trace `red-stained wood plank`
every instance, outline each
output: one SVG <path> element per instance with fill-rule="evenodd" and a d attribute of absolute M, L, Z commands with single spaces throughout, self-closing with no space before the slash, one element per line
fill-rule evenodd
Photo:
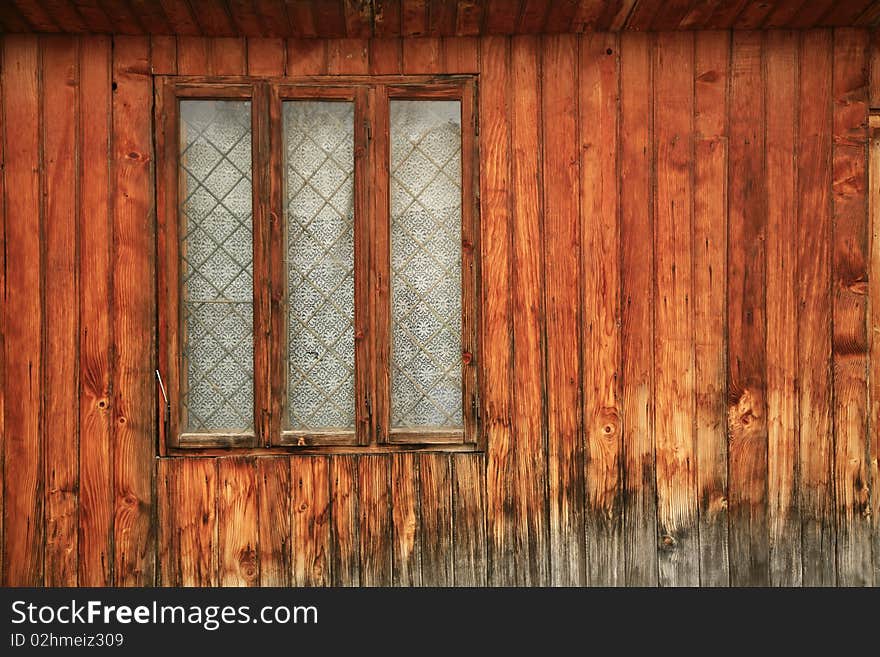
<path fill-rule="evenodd" d="M 785 27 L 800 29 L 818 27 L 821 23 L 821 19 L 836 2 L 836 0 L 807 0 L 791 18 Z"/>
<path fill-rule="evenodd" d="M 725 586 L 729 585 L 727 495 L 727 450 L 725 332 L 727 227 L 727 98 L 730 39 L 728 34 L 700 32 L 695 35 L 695 93 L 694 232 L 694 298 L 697 488 L 699 516 L 700 586 Z"/>
<path fill-rule="evenodd" d="M 547 16 L 553 0 L 522 0 L 522 6 L 516 28 L 516 32 L 520 34 L 529 34 L 543 31 Z"/>
<path fill-rule="evenodd" d="M 7 33 L 23 33 L 33 31 L 33 28 L 28 22 L 15 5 L 11 3 L 0 3 L 0 29 Z"/>
<path fill-rule="evenodd" d="M 583 244 L 580 268 L 583 276 L 581 325 L 583 329 L 583 415 L 586 503 L 585 513 L 587 584 L 609 586 L 623 584 L 623 552 L 621 404 L 620 375 L 621 359 L 620 310 L 620 232 L 618 216 L 618 173 L 617 169 L 619 76 L 618 38 L 610 33 L 594 33 L 581 36 L 578 81 L 580 172 L 580 238 Z"/>
<path fill-rule="evenodd" d="M 511 34 L 515 31 L 519 14 L 519 2 L 508 0 L 487 0 L 484 12 L 484 34 Z"/>
<path fill-rule="evenodd" d="M 201 33 L 200 28 L 190 7 L 187 0 L 159 0 L 167 20 L 174 34 L 184 36 L 194 36 Z"/>
<path fill-rule="evenodd" d="M 347 37 L 366 39 L 372 37 L 372 12 L 371 3 L 363 0 L 344 0 L 345 33 Z"/>
<path fill-rule="evenodd" d="M 812 31 L 801 34 L 799 74 L 798 180 L 798 352 L 800 453 L 799 509 L 801 521 L 803 586 L 827 586 L 836 584 L 834 493 L 832 474 L 833 456 L 831 366 L 831 234 L 831 149 L 832 119 L 830 102 L 815 103 L 817 98 L 830 99 L 832 70 L 831 33 L 827 31 Z"/>
<path fill-rule="evenodd" d="M 853 23 L 853 25 L 863 27 L 876 27 L 880 21 L 880 2 L 873 0 Z M 872 36 L 873 38 L 874 31 L 872 31 Z"/>
<path fill-rule="evenodd" d="M 178 73 L 182 75 L 205 75 L 210 73 L 209 46 L 209 39 L 204 37 L 196 37 L 182 36 L 177 38 L 177 61 Z"/>
<path fill-rule="evenodd" d="M 866 31 L 855 29 L 839 29 L 834 32 L 833 68 L 833 152 L 832 167 L 833 233 L 833 308 L 833 348 L 834 398 L 833 414 L 835 457 L 834 475 L 838 529 L 837 538 L 837 560 L 838 584 L 844 586 L 872 586 L 874 582 L 872 564 L 869 458 L 867 428 L 867 382 L 868 352 L 867 320 L 868 232 L 866 194 L 868 79 L 868 35 Z"/>
<path fill-rule="evenodd" d="M 45 174 L 44 190 L 45 216 L 45 312 L 43 386 L 47 393 L 44 398 L 45 492 L 44 584 L 48 586 L 73 586 L 77 585 L 79 464 L 78 459 L 78 399 L 79 395 L 78 310 L 79 286 L 76 262 L 78 255 L 76 212 L 78 201 L 77 177 L 80 173 L 76 125 L 78 119 L 77 86 L 79 82 L 78 43 L 73 36 L 44 37 L 41 41 L 41 53 L 43 92 L 41 120 Z"/>
<path fill-rule="evenodd" d="M 488 581 L 490 585 L 512 585 L 515 581 L 514 562 L 505 557 L 513 552 L 515 543 L 511 491 L 513 483 L 514 453 L 511 410 L 512 366 L 512 312 L 509 288 L 504 282 L 510 279 L 513 263 L 511 242 L 510 169 L 510 129 L 507 121 L 508 93 L 511 82 L 509 40 L 503 37 L 482 37 L 481 41 L 482 81 L 479 99 L 480 109 L 481 164 L 480 168 L 482 299 L 482 343 L 484 351 L 483 378 L 483 417 L 482 430 L 486 432 L 487 448 L 487 534 L 489 570 Z"/>
<path fill-rule="evenodd" d="M 258 14 L 262 27 L 262 35 L 269 38 L 282 38 L 291 36 L 291 29 L 287 11 L 283 0 L 255 0 L 254 5 Z"/>
<path fill-rule="evenodd" d="M 761 26 L 764 29 L 769 29 L 790 26 L 793 18 L 798 15 L 803 5 L 812 2 L 812 0 L 793 0 L 790 2 L 778 3 L 772 9 Z"/>
<path fill-rule="evenodd" d="M 218 531 L 218 585 L 223 586 L 258 586 L 260 581 L 258 510 L 258 482 L 255 460 L 251 457 L 226 457 L 217 459 L 218 471 L 217 517 Z"/>
<path fill-rule="evenodd" d="M 253 0 L 227 0 L 227 5 L 233 24 L 238 35 L 249 37 L 259 37 L 264 35 L 264 22 L 261 17 L 257 12 Z"/>
<path fill-rule="evenodd" d="M 767 481 L 766 350 L 766 316 L 765 299 L 766 277 L 766 189 L 764 159 L 764 100 L 762 90 L 762 34 L 755 32 L 738 32 L 733 35 L 731 62 L 730 107 L 728 262 L 727 300 L 728 310 L 728 331 L 729 549 L 731 585 L 765 585 L 769 583 L 767 504 Z"/>
<path fill-rule="evenodd" d="M 694 46 L 692 32 L 665 32 L 658 35 L 653 60 L 655 177 L 653 322 L 654 326 L 654 409 L 657 494 L 659 574 L 661 586 L 695 586 L 699 584 L 699 550 L 694 423 L 695 414 L 693 296 L 693 192 L 692 181 L 694 100 L 693 95 Z"/>
<path fill-rule="evenodd" d="M 321 75 L 327 73 L 327 66 L 328 52 L 327 41 L 323 39 L 289 39 L 287 43 L 286 72 L 287 76 L 310 75 Z"/>
<path fill-rule="evenodd" d="M 584 495 L 584 447 L 580 429 L 581 327 L 580 304 L 576 301 L 580 295 L 581 235 L 579 211 L 578 76 L 578 44 L 576 35 L 554 35 L 542 37 L 541 66 L 544 73 L 541 97 L 542 151 L 544 166 L 544 262 L 547 368 L 547 455 L 549 498 L 550 582 L 555 585 L 576 586 L 586 582 L 583 499 Z"/>
<path fill-rule="evenodd" d="M 292 567 L 291 582 L 293 586 L 327 586 L 330 582 L 331 531 L 330 526 L 330 485 L 328 459 L 323 457 L 294 456 L 290 458 L 291 503 L 291 534 L 290 545 L 292 553 L 291 560 Z"/>
<path fill-rule="evenodd" d="M 513 37 L 511 55 L 512 83 L 509 88 L 509 102 L 511 106 L 513 227 L 514 271 L 510 284 L 513 290 L 514 338 L 513 425 L 515 429 L 514 511 L 513 518 L 516 534 L 515 569 L 521 585 L 545 585 L 549 583 L 548 561 L 549 557 L 547 508 L 546 504 L 547 462 L 545 435 L 545 387 L 544 374 L 545 352 L 542 342 L 545 326 L 541 245 L 544 237 L 541 191 L 542 175 L 539 151 L 541 118 L 539 39 L 531 35 Z"/>
<path fill-rule="evenodd" d="M 80 199 L 78 210 L 80 249 L 79 265 L 80 297 L 79 369 L 80 373 L 79 419 L 80 425 L 79 453 L 80 469 L 79 494 L 79 584 L 85 586 L 108 586 L 112 584 L 112 545 L 113 507 L 111 387 L 111 365 L 112 331 L 110 311 L 112 246 L 108 237 L 111 233 L 111 207 L 109 167 L 111 91 L 111 37 L 96 37 L 83 38 L 80 48 L 79 107 L 89 106 L 92 111 L 81 113 L 79 128 L 79 152 L 81 172 L 88 172 L 87 185 L 80 181 Z"/>
<path fill-rule="evenodd" d="M 317 29 L 318 25 L 313 14 L 312 3 L 299 0 L 284 0 L 285 5 L 290 27 L 290 34 L 294 37 L 313 37 L 317 36 Z"/>
<path fill-rule="evenodd" d="M 457 2 L 454 0 L 428 0 L 428 34 L 435 36 L 447 36 L 455 34 L 456 30 L 456 22 Z"/>
<path fill-rule="evenodd" d="M 66 33 L 79 33 L 88 31 L 88 27 L 73 4 L 71 0 L 40 0 L 40 3 L 56 24 Z"/>
<path fill-rule="evenodd" d="M 610 10 L 610 5 L 614 5 L 617 3 L 609 3 L 602 0 L 579 0 L 575 11 L 571 19 L 570 29 L 574 32 L 596 31 L 608 28 L 606 24 L 604 28 L 600 22 L 604 14 Z"/>
<path fill-rule="evenodd" d="M 4 171 L 6 244 L 16 246 L 5 251 L 4 330 L 4 409 L 3 584 L 7 586 L 40 586 L 43 581 L 44 506 L 43 501 L 44 464 L 41 434 L 41 402 L 43 355 L 41 335 L 43 309 L 40 295 L 33 292 L 42 288 L 43 263 L 41 252 L 42 217 L 39 168 L 42 164 L 39 128 L 40 100 L 38 40 L 35 36 L 5 35 L 2 42 L 2 100 L 5 167 Z"/>
<path fill-rule="evenodd" d="M 258 495 L 257 507 L 258 511 L 259 580 L 260 586 L 289 586 L 291 578 L 291 467 L 288 457 L 261 457 L 256 460 Z"/>
<path fill-rule="evenodd" d="M 638 0 L 620 0 L 622 1 L 609 4 L 598 25 L 598 29 L 606 29 L 614 31 L 621 30 L 625 25 L 635 5 Z"/>
<path fill-rule="evenodd" d="M 658 565 L 656 547 L 656 495 L 655 488 L 652 378 L 653 372 L 653 328 L 650 295 L 645 293 L 653 287 L 653 252 L 648 238 L 653 231 L 652 170 L 650 147 L 652 136 L 652 95 L 644 92 L 652 86 L 650 53 L 652 40 L 645 34 L 625 33 L 620 36 L 620 135 L 627 135 L 620 143 L 620 178 L 627 182 L 620 195 L 622 408 L 623 466 L 623 486 L 625 581 L 626 585 L 651 586 L 658 583 Z"/>
<path fill-rule="evenodd" d="M 728 0 L 717 5 L 715 10 L 707 20 L 705 26 L 706 29 L 729 29 L 733 27 L 737 17 L 751 0 Z"/>
<path fill-rule="evenodd" d="M 60 26 L 47 10 L 39 3 L 32 0 L 11 0 L 19 12 L 35 32 L 56 32 L 63 31 L 63 26 Z"/>
<path fill-rule="evenodd" d="M 452 495 L 450 465 L 450 455 L 440 453 L 419 455 L 419 469 L 420 519 L 421 586 L 453 586 L 452 504 Z"/>
<path fill-rule="evenodd" d="M 151 52 L 150 57 L 151 69 L 154 74 L 161 75 L 176 74 L 177 70 L 177 41 L 175 37 L 158 35 L 151 37 Z"/>
<path fill-rule="evenodd" d="M 373 33 L 375 37 L 398 37 L 401 33 L 401 0 L 374 0 L 373 7 Z"/>
<path fill-rule="evenodd" d="M 357 75 L 369 73 L 369 41 L 365 39 L 356 39 L 336 39 L 327 41 L 327 61 L 328 73 L 332 75 Z"/>
<path fill-rule="evenodd" d="M 230 37 L 236 35 L 236 29 L 234 25 L 224 2 L 218 2 L 214 0 L 188 0 L 196 20 L 200 27 L 203 35 L 217 37 Z"/>
<path fill-rule="evenodd" d="M 393 565 L 392 582 L 394 586 L 417 586 L 421 584 L 421 551 L 419 499 L 419 455 L 404 453 L 391 456 L 392 561 Z"/>
<path fill-rule="evenodd" d="M 557 0 L 551 5 L 545 22 L 544 31 L 548 33 L 562 33 L 570 31 L 574 17 L 579 8 L 579 0 Z"/>
<path fill-rule="evenodd" d="M 774 8 L 774 5 L 764 0 L 750 0 L 737 17 L 734 23 L 734 28 L 737 29 L 751 30 L 760 28 Z"/>
<path fill-rule="evenodd" d="M 766 156 L 768 197 L 767 256 L 767 329 L 768 511 L 770 534 L 770 583 L 775 586 L 793 586 L 800 584 L 802 569 L 800 558 L 800 521 L 797 513 L 798 445 L 799 441 L 797 407 L 797 323 L 791 320 L 797 316 L 797 182 L 796 157 L 798 33 L 774 31 L 765 35 L 766 69 L 765 96 L 774 100 L 767 105 L 767 127 Z"/>
<path fill-rule="evenodd" d="M 375 75 L 392 74 L 399 74 L 402 70 L 402 40 L 397 38 L 383 38 L 381 39 L 372 39 L 369 46 L 370 68 L 370 73 Z"/>
<path fill-rule="evenodd" d="M 114 348 L 113 375 L 114 465 L 115 515 L 114 522 L 114 585 L 143 586 L 154 581 L 153 475 L 155 450 L 154 383 L 154 250 L 155 240 L 153 224 L 151 96 L 152 90 L 149 61 L 149 39 L 145 37 L 117 37 L 114 41 L 113 78 L 117 86 L 113 98 L 113 150 L 114 212 L 112 237 L 114 246 L 112 295 Z"/>
<path fill-rule="evenodd" d="M 820 20 L 821 25 L 838 27 L 855 25 L 857 20 L 871 4 L 873 0 L 851 0 L 848 2 L 837 2 L 833 4 Z"/>
<path fill-rule="evenodd" d="M 693 3 L 692 0 L 668 0 L 663 3 L 661 11 L 657 13 L 651 23 L 651 29 L 657 31 L 668 31 L 677 29 L 681 22 L 689 12 Z"/>
<path fill-rule="evenodd" d="M 285 71 L 286 50 L 284 41 L 279 38 L 248 38 L 247 43 L 247 70 L 249 75 L 258 76 L 283 76 Z"/>
<path fill-rule="evenodd" d="M 402 65 L 404 74 L 418 74 L 439 73 L 441 65 L 441 39 L 437 37 L 425 37 L 403 39 L 402 48 Z"/>
<path fill-rule="evenodd" d="M 679 29 L 698 29 L 705 28 L 708 21 L 719 5 L 728 1 L 726 0 L 708 0 L 695 2 L 682 18 L 678 26 Z"/>
<path fill-rule="evenodd" d="M 428 34 L 428 0 L 401 0 L 400 19 L 400 34 L 405 37 L 424 36 Z"/>
<path fill-rule="evenodd" d="M 332 586 L 359 586 L 360 582 L 359 560 L 358 509 L 358 476 L 357 457 L 349 454 L 330 457 L 330 507 L 331 511 L 330 530 L 331 552 L 330 550 L 331 578 Z"/>
<path fill-rule="evenodd" d="M 360 563 L 360 585 L 369 587 L 390 586 L 392 581 L 392 523 L 390 501 L 390 460 L 382 455 L 368 455 L 358 458 L 358 491 Z"/>
<path fill-rule="evenodd" d="M 219 556 L 221 545 L 218 530 L 219 518 L 218 514 L 220 481 L 218 473 L 219 459 L 180 459 L 162 459 L 166 463 L 167 479 L 166 488 L 170 497 L 164 504 L 171 509 L 171 518 L 160 518 L 162 525 L 168 528 L 172 556 L 170 564 L 163 563 L 163 585 L 198 587 L 219 585 Z M 166 568 L 169 576 L 164 576 Z"/>
<path fill-rule="evenodd" d="M 630 30 L 645 31 L 650 30 L 653 22 L 659 11 L 663 9 L 666 0 L 638 0 L 635 4 L 626 21 L 625 28 Z"/>
<path fill-rule="evenodd" d="M 176 473 L 177 475 L 176 460 L 164 458 L 157 461 L 156 469 L 157 512 L 157 586 L 175 586 L 179 584 L 180 576 L 177 559 L 180 552 L 176 526 L 175 509 Z"/>
<path fill-rule="evenodd" d="M 346 36 L 346 22 L 343 9 L 343 4 L 342 0 L 311 0 L 314 22 L 316 28 L 319 34 L 323 38 L 342 38 Z"/>
<path fill-rule="evenodd" d="M 233 38 L 217 38 L 208 40 L 209 64 L 214 75 L 242 75 L 247 73 L 247 67 L 246 44 L 243 38 L 231 37 Z"/>
<path fill-rule="evenodd" d="M 101 6 L 112 24 L 114 34 L 133 35 L 141 35 L 145 34 L 144 28 L 128 4 L 117 2 L 110 3 L 102 2 Z"/>
<path fill-rule="evenodd" d="M 487 565 L 485 515 L 485 455 L 475 453 L 469 454 L 452 454 L 453 559 L 454 586 L 486 586 Z"/>
<path fill-rule="evenodd" d="M 479 73 L 479 41 L 477 37 L 449 37 L 442 40 L 441 48 L 442 54 L 442 70 L 447 74 L 466 73 Z"/>
<path fill-rule="evenodd" d="M 458 0 L 456 14 L 455 34 L 461 36 L 474 36 L 480 34 L 483 9 L 482 2 L 475 0 Z M 441 34 L 446 37 L 446 32 Z"/>
<path fill-rule="evenodd" d="M 868 317 L 869 361 L 868 375 L 869 381 L 868 429 L 870 457 L 871 507 L 873 521 L 873 533 L 874 579 L 876 585 L 880 580 L 880 496 L 880 175 L 880 140 L 875 127 L 869 131 L 869 218 L 870 242 L 868 279 L 869 283 Z M 869 99 L 870 107 L 877 107 L 880 102 L 880 34 L 872 32 L 870 46 L 870 72 Z"/>
<path fill-rule="evenodd" d="M 128 0 L 129 7 L 136 17 L 139 23 L 147 33 L 166 35 L 171 34 L 171 27 L 160 4 L 152 0 Z"/>

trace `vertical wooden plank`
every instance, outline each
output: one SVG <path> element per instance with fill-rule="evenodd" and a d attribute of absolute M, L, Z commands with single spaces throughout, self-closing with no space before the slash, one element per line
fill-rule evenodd
<path fill-rule="evenodd" d="M 218 75 L 244 75 L 247 71 L 246 41 L 242 38 L 229 37 L 225 38 L 214 38 L 209 40 L 209 65 L 213 74 Z"/>
<path fill-rule="evenodd" d="M 800 584 L 802 567 L 800 560 L 800 523 L 797 513 L 798 448 L 797 399 L 797 323 L 791 320 L 797 316 L 797 227 L 796 223 L 797 185 L 796 154 L 798 45 L 797 33 L 772 31 L 765 35 L 766 68 L 765 97 L 773 100 L 767 104 L 767 262 L 767 321 L 768 507 L 770 547 L 770 583 L 776 586 L 792 586 Z"/>
<path fill-rule="evenodd" d="M 247 70 L 249 75 L 258 76 L 284 76 L 286 50 L 284 40 L 279 38 L 248 38 L 247 43 Z"/>
<path fill-rule="evenodd" d="M 392 553 L 390 501 L 389 459 L 383 455 L 365 455 L 358 458 L 358 490 L 360 562 L 360 586 L 390 586 L 392 578 Z"/>
<path fill-rule="evenodd" d="M 870 130 L 869 173 L 869 215 L 870 227 L 868 323 L 869 353 L 869 383 L 868 430 L 870 454 L 871 507 L 873 522 L 873 569 L 875 585 L 880 583 L 880 141 L 876 128 Z M 870 54 L 870 107 L 880 106 L 880 32 L 875 31 L 871 33 Z"/>
<path fill-rule="evenodd" d="M 157 586 L 179 586 L 180 574 L 177 558 L 180 552 L 177 539 L 178 535 L 175 508 L 175 500 L 177 459 L 162 458 L 157 461 L 156 486 L 157 484 Z"/>
<path fill-rule="evenodd" d="M 513 173 L 512 188 L 513 204 L 514 268 L 512 281 L 514 317 L 514 424 L 516 435 L 515 446 L 514 523 L 516 528 L 515 569 L 522 585 L 546 585 L 549 579 L 548 562 L 547 474 L 545 432 L 545 390 L 543 374 L 545 354 L 542 338 L 544 331 L 544 316 L 541 244 L 544 238 L 541 196 L 540 127 L 540 79 L 537 37 L 526 35 L 512 38 L 512 83 L 510 87 Z"/>
<path fill-rule="evenodd" d="M 658 516 L 658 549 L 660 584 L 664 586 L 696 586 L 699 582 L 699 542 L 697 524 L 696 460 L 694 438 L 695 400 L 694 369 L 692 225 L 693 219 L 692 163 L 693 159 L 693 82 L 694 50 L 692 33 L 665 33 L 658 34 L 653 61 L 655 178 L 654 247 L 654 360 L 655 452 Z"/>
<path fill-rule="evenodd" d="M 330 483 L 327 458 L 319 457 L 293 456 L 290 460 L 291 502 L 291 529 L 292 571 L 291 582 L 293 586 L 327 586 L 330 581 Z"/>
<path fill-rule="evenodd" d="M 176 74 L 177 70 L 177 42 L 175 36 L 159 35 L 153 35 L 151 38 L 151 47 L 150 60 L 152 72 L 157 75 L 167 75 Z"/>
<path fill-rule="evenodd" d="M 645 92 L 651 88 L 650 37 L 644 34 L 622 33 L 620 48 L 620 121 L 619 134 L 626 137 L 621 139 L 619 168 L 621 184 L 620 191 L 620 223 L 622 404 L 624 496 L 623 501 L 624 527 L 625 584 L 640 586 L 657 585 L 658 567 L 656 547 L 656 511 L 652 398 L 653 328 L 650 295 L 645 293 L 653 287 L 653 252 L 649 238 L 653 231 L 652 170 L 650 145 L 652 138 L 652 94 Z"/>
<path fill-rule="evenodd" d="M 153 475 L 155 450 L 153 357 L 154 351 L 154 224 L 153 220 L 151 99 L 152 91 L 149 63 L 149 40 L 145 37 L 116 37 L 114 48 L 113 76 L 116 86 L 113 103 L 113 161 L 115 201 L 112 238 L 114 243 L 112 304 L 113 309 L 114 361 L 113 380 L 115 515 L 114 524 L 115 584 L 137 586 L 152 584 L 154 577 Z"/>
<path fill-rule="evenodd" d="M 420 532 L 421 544 L 421 585 L 426 586 L 453 586 L 452 507 L 452 493 L 449 455 L 440 453 L 426 453 L 419 456 L 419 483 L 421 528 Z"/>
<path fill-rule="evenodd" d="M 583 334 L 583 412 L 586 503 L 585 516 L 587 584 L 611 586 L 622 584 L 624 572 L 622 496 L 622 445 L 620 395 L 621 338 L 620 333 L 620 244 L 618 212 L 618 179 L 617 160 L 619 80 L 617 39 L 613 34 L 596 34 L 581 36 L 578 89 L 581 171 L 580 211 L 582 250 L 580 265 L 583 277 L 582 318 Z"/>
<path fill-rule="evenodd" d="M 392 551 L 393 573 L 393 586 L 418 586 L 421 582 L 420 546 L 419 489 L 418 455 L 403 453 L 391 456 L 392 514 L 392 530 L 393 534 Z"/>
<path fill-rule="evenodd" d="M 514 582 L 513 561 L 506 557 L 515 549 L 511 491 L 513 476 L 513 452 L 511 419 L 512 358 L 512 311 L 508 287 L 501 282 L 509 279 L 512 270 L 510 194 L 510 134 L 507 119 L 509 84 L 509 40 L 504 37 L 483 37 L 481 41 L 482 80 L 479 111 L 481 146 L 480 186 L 481 200 L 482 298 L 484 302 L 482 315 L 483 375 L 483 398 L 484 416 L 482 426 L 487 438 L 487 532 L 489 571 L 488 581 L 492 585 L 509 585 Z"/>
<path fill-rule="evenodd" d="M 6 251 L 6 202 L 7 194 L 5 184 L 5 143 L 5 120 L 3 100 L 3 44 L 0 42 L 0 292 L 3 296 L 4 302 L 4 308 L 0 310 L 0 585 L 4 584 L 5 560 L 5 542 L 3 538 L 4 527 L 5 485 L 5 407 L 6 385 L 5 350 Z"/>
<path fill-rule="evenodd" d="M 327 73 L 327 39 L 288 39 L 286 45 L 287 49 L 286 66 L 286 74 L 290 76 L 311 75 L 321 75 Z"/>
<path fill-rule="evenodd" d="M 258 509 L 259 581 L 261 586 L 289 586 L 291 578 L 291 467 L 287 457 L 263 457 L 256 459 L 258 490 Z"/>
<path fill-rule="evenodd" d="M 834 494 L 832 476 L 833 440 L 831 418 L 831 250 L 831 111 L 832 85 L 831 34 L 827 31 L 810 31 L 801 35 L 798 147 L 798 317 L 798 352 L 800 452 L 799 508 L 801 521 L 803 586 L 827 586 L 836 584 Z M 815 99 L 829 99 L 823 103 Z"/>
<path fill-rule="evenodd" d="M 44 192 L 45 198 L 45 344 L 44 379 L 45 502 L 44 585 L 49 586 L 75 586 L 77 582 L 78 538 L 78 426 L 77 401 L 79 396 L 78 357 L 78 312 L 79 284 L 76 265 L 78 247 L 75 215 L 78 201 L 77 179 L 79 163 L 76 137 L 78 68 L 78 41 L 70 36 L 42 38 L 43 113 L 41 118 L 45 174 Z"/>
<path fill-rule="evenodd" d="M 223 586 L 258 586 L 260 579 L 258 520 L 258 483 L 256 465 L 253 457 L 225 457 L 217 459 L 219 490 L 217 500 L 218 544 L 219 553 L 218 564 L 218 585 Z"/>
<path fill-rule="evenodd" d="M 370 73 L 374 75 L 391 74 L 399 74 L 401 71 L 402 43 L 402 39 L 389 39 L 371 39 L 369 45 Z"/>
<path fill-rule="evenodd" d="M 331 520 L 330 524 L 331 536 L 331 581 L 333 586 L 360 586 L 359 559 L 358 514 L 358 489 L 357 457 L 349 455 L 330 456 L 330 498 Z"/>
<path fill-rule="evenodd" d="M 41 436 L 42 308 L 41 295 L 34 292 L 43 289 L 41 248 L 42 218 L 39 168 L 42 164 L 39 127 L 40 107 L 40 69 L 37 37 L 29 35 L 5 35 L 3 39 L 2 97 L 5 165 L 4 189 L 15 193 L 6 195 L 6 244 L 16 246 L 6 250 L 4 304 L 5 396 L 16 403 L 4 402 L 4 490 L 3 583 L 7 586 L 40 586 L 43 581 L 44 510 L 43 505 L 43 454 Z"/>
<path fill-rule="evenodd" d="M 760 32 L 738 32 L 733 35 L 730 110 L 728 265 L 728 373 L 729 505 L 729 544 L 731 585 L 766 585 L 769 581 L 767 506 L 767 431 L 765 395 L 766 333 L 765 289 L 766 285 L 766 205 L 764 171 L 764 106 L 762 88 L 762 44 Z"/>
<path fill-rule="evenodd" d="M 867 382 L 868 352 L 867 320 L 868 232 L 866 205 L 868 46 L 868 32 L 855 29 L 839 29 L 834 31 L 833 78 L 833 169 L 832 173 L 833 225 L 833 338 L 835 482 L 837 517 L 837 556 L 838 584 L 848 586 L 873 586 L 871 533 L 869 460 L 870 456 L 867 432 Z"/>
<path fill-rule="evenodd" d="M 220 543 L 218 535 L 218 459 L 181 458 L 177 459 L 167 459 L 171 475 L 168 480 L 170 503 L 174 510 L 171 518 L 162 524 L 168 525 L 175 534 L 170 545 L 178 551 L 172 557 L 173 564 L 169 573 L 176 573 L 179 579 L 170 579 L 166 584 L 178 586 L 216 586 L 220 585 L 218 555 Z"/>
<path fill-rule="evenodd" d="M 550 583 L 560 586 L 576 586 L 586 583 L 584 524 L 584 450 L 581 433 L 580 390 L 581 365 L 580 296 L 580 253 L 578 122 L 578 37 L 571 35 L 553 35 L 542 38 L 542 69 L 544 73 L 541 112 L 543 141 L 541 145 L 544 168 L 544 297 L 546 309 L 547 399 Z"/>
<path fill-rule="evenodd" d="M 466 73 L 479 73 L 479 41 L 477 37 L 449 37 L 442 40 L 441 48 L 443 60 L 441 69 L 447 74 Z"/>
<path fill-rule="evenodd" d="M 487 586 L 485 507 L 485 462 L 483 454 L 452 454 L 453 559 L 454 586 Z"/>
<path fill-rule="evenodd" d="M 203 37 L 179 36 L 177 40 L 177 59 L 178 73 L 182 75 L 208 75 L 211 71 L 209 53 L 209 40 Z"/>
<path fill-rule="evenodd" d="M 335 39 L 327 41 L 327 59 L 328 73 L 332 75 L 357 75 L 369 73 L 368 39 Z"/>
<path fill-rule="evenodd" d="M 727 228 L 727 94 L 729 71 L 730 39 L 729 34 L 698 32 L 695 37 L 695 128 L 694 216 L 694 302 L 696 421 L 696 458 L 699 519 L 700 586 L 725 586 L 729 585 L 727 491 L 727 451 L 725 331 Z"/>
<path fill-rule="evenodd" d="M 402 65 L 404 74 L 422 74 L 439 73 L 441 65 L 441 39 L 437 37 L 425 37 L 403 39 L 402 48 Z"/>

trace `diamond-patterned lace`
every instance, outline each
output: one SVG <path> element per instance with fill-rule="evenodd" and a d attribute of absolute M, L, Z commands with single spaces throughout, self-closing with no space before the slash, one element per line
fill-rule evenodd
<path fill-rule="evenodd" d="M 253 429 L 253 311 L 252 307 L 253 271 L 251 164 L 251 104 L 245 101 L 186 100 L 180 103 L 181 131 L 181 207 L 182 301 L 186 382 L 183 400 L 186 415 L 185 430 L 193 432 L 218 431 L 245 431 Z"/>
<path fill-rule="evenodd" d="M 354 109 L 352 102 L 316 101 L 289 101 L 284 103 L 284 124 L 286 153 L 288 328 L 288 421 L 292 429 L 354 429 L 354 247 L 353 184 L 354 162 L 353 143 Z"/>
<path fill-rule="evenodd" d="M 392 428 L 462 427 L 461 352 L 461 134 L 460 103 L 456 101 L 400 101 L 390 103 L 391 151 L 392 384 L 391 397 Z"/>

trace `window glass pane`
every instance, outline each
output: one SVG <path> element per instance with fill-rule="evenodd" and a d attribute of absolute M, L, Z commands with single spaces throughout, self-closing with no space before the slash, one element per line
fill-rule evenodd
<path fill-rule="evenodd" d="M 291 429 L 325 430 L 330 429 L 353 430 L 355 424 L 354 377 L 354 154 L 353 146 L 354 106 L 351 102 L 325 101 L 289 101 L 284 103 L 284 140 L 286 153 L 287 275 L 288 303 L 288 422 Z"/>
<path fill-rule="evenodd" d="M 391 158 L 391 282 L 392 321 L 391 428 L 462 427 L 461 296 L 461 113 L 459 101 L 400 101 L 390 102 Z"/>
<path fill-rule="evenodd" d="M 243 432 L 253 429 L 253 273 L 251 127 L 251 103 L 246 101 L 187 100 L 180 103 L 181 256 L 184 375 L 183 401 L 186 412 L 184 431 Z"/>

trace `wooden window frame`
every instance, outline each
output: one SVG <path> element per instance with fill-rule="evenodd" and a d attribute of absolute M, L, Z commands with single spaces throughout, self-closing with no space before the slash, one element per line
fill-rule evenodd
<path fill-rule="evenodd" d="M 477 85 L 476 75 L 442 76 L 314 76 L 298 78 L 155 76 L 157 225 L 158 363 L 164 390 L 159 396 L 159 447 L 161 455 L 244 453 L 368 453 L 420 450 L 483 451 L 486 445 L 480 429 L 479 360 L 479 227 Z M 185 384 L 182 344 L 184 338 L 180 308 L 179 102 L 187 99 L 251 100 L 254 278 L 254 431 L 250 433 L 182 433 L 184 414 L 182 389 Z M 463 429 L 407 431 L 390 428 L 391 402 L 390 138 L 389 103 L 397 99 L 416 100 L 448 99 L 461 102 L 462 134 L 462 391 Z M 354 101 L 354 164 L 355 376 L 355 431 L 346 432 L 294 430 L 287 425 L 287 343 L 286 237 L 282 102 L 299 99 Z"/>

